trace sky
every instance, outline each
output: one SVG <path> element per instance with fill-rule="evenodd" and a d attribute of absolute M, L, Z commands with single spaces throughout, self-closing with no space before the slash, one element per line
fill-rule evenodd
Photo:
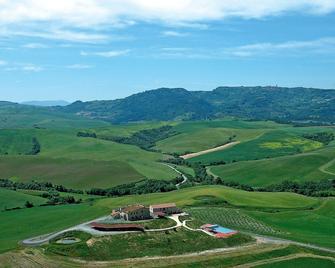
<path fill-rule="evenodd" d="M 131 0 L 0 0 L 0 99 L 18 102 L 32 100 L 65 100 L 69 101 L 122 98 L 141 91 L 162 87 L 181 87 L 191 90 L 211 90 L 219 86 L 260 85 L 299 86 L 335 89 L 335 0 Z"/>

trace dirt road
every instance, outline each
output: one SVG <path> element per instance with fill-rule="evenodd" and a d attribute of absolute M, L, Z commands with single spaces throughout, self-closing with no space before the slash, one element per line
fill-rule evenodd
<path fill-rule="evenodd" d="M 240 143 L 239 141 L 235 141 L 217 147 L 201 151 L 194 153 L 187 154 L 180 156 L 180 157 L 184 159 L 188 159 L 192 158 L 205 154 L 217 151 L 220 151 L 231 147 Z"/>

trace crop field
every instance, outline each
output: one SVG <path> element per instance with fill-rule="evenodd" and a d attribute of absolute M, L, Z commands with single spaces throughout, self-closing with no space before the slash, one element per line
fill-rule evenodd
<path fill-rule="evenodd" d="M 280 232 L 267 225 L 247 215 L 242 211 L 237 209 L 227 208 L 208 207 L 200 208 L 191 208 L 186 211 L 194 218 L 203 222 L 204 223 L 219 224 L 225 227 L 234 228 L 237 230 L 244 230 L 262 234 L 276 234 Z"/>
<path fill-rule="evenodd" d="M 295 155 L 255 161 L 244 161 L 226 165 L 213 166 L 209 168 L 212 173 L 228 181 L 234 181 L 255 186 L 263 186 L 281 182 L 285 180 L 304 181 L 308 181 L 335 178 L 335 173 L 331 174 L 332 166 L 323 169 L 322 167 L 333 160 L 335 157 L 335 146 L 330 146 L 313 152 Z"/>
<path fill-rule="evenodd" d="M 28 201 L 32 203 L 36 206 L 46 203 L 46 199 L 45 199 L 41 197 L 29 195 L 21 192 L 9 190 L 1 188 L 0 189 L 0 211 L 7 209 L 15 208 L 17 207 L 24 208 L 25 206 L 25 202 Z"/>
<path fill-rule="evenodd" d="M 266 133 L 255 139 L 238 144 L 225 150 L 213 152 L 208 154 L 189 159 L 190 162 L 200 162 L 206 164 L 217 161 L 225 161 L 229 163 L 236 161 L 256 160 L 260 159 L 277 157 L 311 151 L 321 148 L 323 144 L 319 142 L 306 139 L 302 137 L 287 131 L 277 130 L 266 132 Z"/>

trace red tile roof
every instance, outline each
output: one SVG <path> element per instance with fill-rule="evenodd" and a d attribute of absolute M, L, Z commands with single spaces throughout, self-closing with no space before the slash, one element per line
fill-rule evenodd
<path fill-rule="evenodd" d="M 143 205 L 132 205 L 122 208 L 122 211 L 125 212 L 130 212 L 145 208 Z"/>

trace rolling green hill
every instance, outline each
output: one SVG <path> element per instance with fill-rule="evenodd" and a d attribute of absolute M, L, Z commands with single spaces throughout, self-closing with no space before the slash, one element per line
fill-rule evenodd
<path fill-rule="evenodd" d="M 65 128 L 98 127 L 108 126 L 109 124 L 102 121 L 89 119 L 85 118 L 75 115 L 54 110 L 50 108 L 44 107 L 39 107 L 8 102 L 0 102 L 0 128 L 5 128 L 9 129 L 18 128 Z"/>
<path fill-rule="evenodd" d="M 46 203 L 46 199 L 45 199 L 41 197 L 29 195 L 24 193 L 0 188 L 0 212 L 5 209 L 9 209 L 18 207 L 23 208 L 25 207 L 26 200 L 32 203 L 36 206 Z"/>
<path fill-rule="evenodd" d="M 331 146 L 309 153 L 300 154 L 292 156 L 285 156 L 276 158 L 254 161 L 243 161 L 227 165 L 222 165 L 210 167 L 209 170 L 214 174 L 228 181 L 234 181 L 255 186 L 262 186 L 279 183 L 285 180 L 304 181 L 310 181 L 314 180 L 317 181 L 323 179 L 335 179 L 335 174 L 327 173 L 323 171 L 322 167 L 328 163 L 331 163 L 335 157 L 335 146 Z M 326 171 L 332 171 L 329 167 Z"/>
<path fill-rule="evenodd" d="M 25 181 L 34 179 L 40 181 L 49 181 L 58 184 L 62 184 L 71 188 L 89 189 L 93 187 L 99 187 L 106 188 L 121 184 L 137 181 L 146 177 L 152 179 L 174 179 L 178 174 L 168 167 L 161 164 L 158 161 L 167 157 L 159 153 L 149 152 L 141 149 L 136 146 L 117 143 L 98 139 L 77 137 L 77 131 L 74 129 L 24 129 L 26 130 L 0 131 L 0 140 L 7 140 L 8 144 L 16 144 L 16 139 L 9 143 L 8 137 L 8 133 L 12 133 L 15 137 L 19 138 L 21 136 L 16 134 L 24 133 L 24 135 L 36 137 L 41 145 L 41 152 L 36 156 L 26 156 L 22 155 L 8 156 L 0 156 L 0 164 L 3 178 L 13 178 L 17 181 Z M 1 139 L 3 133 L 3 139 Z"/>
<path fill-rule="evenodd" d="M 258 137 L 252 140 L 246 141 L 224 150 L 210 153 L 193 158 L 188 161 L 193 162 L 200 162 L 206 164 L 217 161 L 225 161 L 229 163 L 236 161 L 254 160 L 266 158 L 271 158 L 280 156 L 289 155 L 310 151 L 320 148 L 324 145 L 319 142 L 310 140 L 291 132 L 288 130 L 272 130 L 274 131 L 269 131 Z"/>

